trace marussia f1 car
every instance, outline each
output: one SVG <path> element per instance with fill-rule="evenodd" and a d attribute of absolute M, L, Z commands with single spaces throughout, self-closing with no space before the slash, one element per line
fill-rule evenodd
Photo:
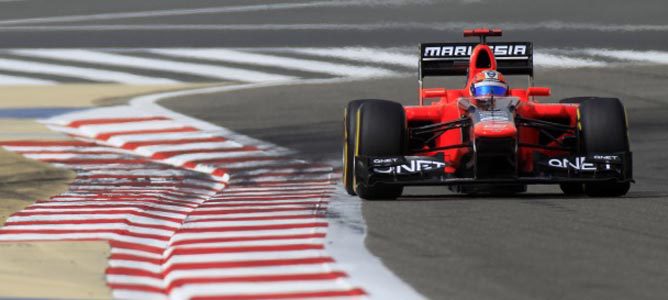
<path fill-rule="evenodd" d="M 343 182 L 348 193 L 366 199 L 394 199 L 402 194 L 404 186 L 421 185 L 446 185 L 453 191 L 463 193 L 517 193 L 526 191 L 527 184 L 558 184 L 563 192 L 568 195 L 585 194 L 591 196 L 621 196 L 628 192 L 632 178 L 632 154 L 629 147 L 626 113 L 621 101 L 615 98 L 579 97 L 564 99 L 557 103 L 541 103 L 535 100 L 535 96 L 550 96 L 550 88 L 533 87 L 533 57 L 532 44 L 528 42 L 506 42 L 486 43 L 488 36 L 501 36 L 501 29 L 484 29 L 465 30 L 464 37 L 479 37 L 479 43 L 424 43 L 420 45 L 419 78 L 419 106 L 404 106 L 392 101 L 372 99 L 350 101 L 344 113 Z M 429 76 L 468 76 L 465 89 L 423 88 L 423 79 Z M 510 89 L 501 78 L 502 74 L 529 76 L 529 87 L 525 89 Z M 477 91 L 501 91 L 478 97 Z M 478 86 L 477 82 L 490 84 Z M 431 98 L 433 103 L 424 103 Z"/>

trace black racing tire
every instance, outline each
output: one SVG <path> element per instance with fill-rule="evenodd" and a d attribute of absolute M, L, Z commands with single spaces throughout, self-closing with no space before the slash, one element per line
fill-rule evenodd
<path fill-rule="evenodd" d="M 357 129 L 357 112 L 363 103 L 380 102 L 384 102 L 387 100 L 369 99 L 351 100 L 344 110 L 343 148 L 343 153 L 342 157 L 343 163 L 343 184 L 347 193 L 352 196 L 356 195 L 354 183 L 354 174 L 355 140 Z"/>
<path fill-rule="evenodd" d="M 559 102 L 559 103 L 564 104 L 580 104 L 585 101 L 599 99 L 603 99 L 599 97 L 583 96 L 579 96 L 581 97 L 574 97 L 562 99 Z"/>
<path fill-rule="evenodd" d="M 631 182 L 596 182 L 592 183 L 585 183 L 585 192 L 588 196 L 595 197 L 619 197 L 627 194 L 630 189 Z"/>
<path fill-rule="evenodd" d="M 395 156 L 404 154 L 404 150 L 407 144 L 407 128 L 405 112 L 402 105 L 391 101 L 381 100 L 374 101 L 364 101 L 358 109 L 356 117 L 355 152 L 356 156 L 362 155 L 371 156 Z M 389 200 L 398 198 L 403 193 L 403 186 L 399 185 L 388 185 L 377 183 L 372 186 L 368 186 L 360 180 L 355 180 L 355 191 L 359 197 L 368 200 L 378 200 L 385 199 Z"/>
<path fill-rule="evenodd" d="M 572 195 L 570 196 L 578 195 L 582 195 L 585 193 L 584 190 L 584 185 L 581 183 L 560 183 L 560 188 L 565 195 Z"/>
<path fill-rule="evenodd" d="M 615 98 L 598 98 L 585 100 L 579 106 L 579 128 L 580 126 L 582 153 L 589 154 L 619 152 L 630 152 L 629 142 L 627 130 L 627 122 L 625 110 L 620 100 Z M 584 184 L 584 191 L 588 196 L 599 197 L 615 197 L 625 195 L 630 188 L 630 182 L 626 182 L 606 181 L 607 182 L 596 182 Z"/>

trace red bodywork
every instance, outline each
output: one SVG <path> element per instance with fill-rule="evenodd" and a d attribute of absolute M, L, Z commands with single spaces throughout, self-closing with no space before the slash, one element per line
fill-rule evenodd
<path fill-rule="evenodd" d="M 446 173 L 455 173 L 461 162 L 463 157 L 473 151 L 471 147 L 457 147 L 465 143 L 463 131 L 469 130 L 468 135 L 474 138 L 486 137 L 491 139 L 498 138 L 517 137 L 518 151 L 518 168 L 520 173 L 531 173 L 534 167 L 532 158 L 535 152 L 549 156 L 568 155 L 566 151 L 545 148 L 553 147 L 557 148 L 558 144 L 554 139 L 547 142 L 540 138 L 540 133 L 539 129 L 528 127 L 515 128 L 515 122 L 502 122 L 494 121 L 475 124 L 470 128 L 463 128 L 455 130 L 449 130 L 440 135 L 431 146 L 425 145 L 423 149 L 409 154 L 433 156 L 443 152 L 445 161 L 448 166 L 445 170 Z M 420 90 L 420 99 L 431 100 L 431 103 L 417 106 L 405 106 L 406 116 L 409 128 L 413 126 L 457 121 L 467 114 L 457 101 L 463 97 L 470 97 L 470 87 L 473 77 L 481 71 L 497 68 L 497 63 L 491 48 L 484 44 L 479 44 L 474 48 L 470 58 L 467 85 L 462 89 L 424 88 Z M 549 88 L 530 87 L 525 89 L 516 88 L 510 89 L 508 96 L 517 97 L 520 101 L 516 111 L 516 115 L 524 118 L 540 120 L 563 124 L 573 127 L 577 126 L 577 105 L 540 103 L 534 100 L 534 96 L 550 96 Z M 488 56 L 490 63 L 484 68 L 477 67 L 477 60 L 483 56 Z M 560 141 L 570 134 L 562 133 L 556 140 Z M 541 145 L 546 147 L 535 147 Z"/>

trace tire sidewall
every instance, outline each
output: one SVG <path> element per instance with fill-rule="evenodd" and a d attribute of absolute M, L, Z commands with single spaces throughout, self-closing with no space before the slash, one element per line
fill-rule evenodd
<path fill-rule="evenodd" d="M 405 111 L 402 105 L 395 102 L 384 100 L 377 100 L 362 103 L 357 112 L 356 121 L 357 119 L 355 139 L 354 143 L 355 149 L 355 156 L 398 156 L 404 154 L 407 143 L 407 131 Z M 362 198 L 371 200 L 382 199 L 394 199 L 401 195 L 403 187 L 399 185 L 384 185 L 379 183 L 372 186 L 368 186 L 360 180 L 355 180 L 355 191 Z"/>
<path fill-rule="evenodd" d="M 578 111 L 578 126 L 581 136 L 581 148 L 580 150 L 582 155 L 590 155 L 606 153 L 620 153 L 618 152 L 630 153 L 630 148 L 628 134 L 626 112 L 623 105 L 619 99 L 613 98 L 596 98 L 592 99 L 586 99 L 579 104 Z M 630 187 L 630 182 L 612 182 L 598 182 L 586 183 L 584 186 L 584 191 L 587 195 L 597 197 L 614 197 L 623 195 L 627 193 Z M 627 166 L 632 168 L 631 163 Z"/>

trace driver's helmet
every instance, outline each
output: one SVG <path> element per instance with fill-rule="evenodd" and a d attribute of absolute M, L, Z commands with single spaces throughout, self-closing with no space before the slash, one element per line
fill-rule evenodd
<path fill-rule="evenodd" d="M 470 88 L 471 95 L 475 97 L 496 96 L 506 96 L 509 88 L 507 83 L 505 81 L 502 74 L 497 71 L 493 70 L 485 70 L 475 75 Z"/>

